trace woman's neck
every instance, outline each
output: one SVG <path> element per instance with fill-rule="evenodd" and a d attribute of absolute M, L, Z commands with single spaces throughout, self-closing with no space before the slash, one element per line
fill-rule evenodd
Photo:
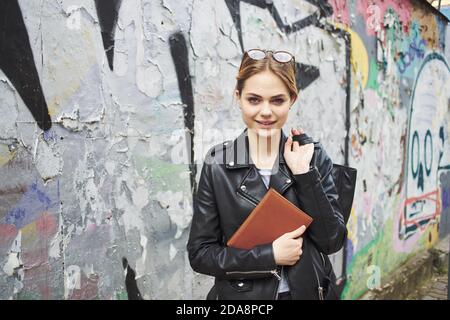
<path fill-rule="evenodd" d="M 278 154 L 281 131 L 280 129 L 272 129 L 272 135 L 266 136 L 261 136 L 256 133 L 256 130 L 248 128 L 249 149 L 250 155 L 256 167 L 261 168 L 272 168 L 275 160 Z"/>

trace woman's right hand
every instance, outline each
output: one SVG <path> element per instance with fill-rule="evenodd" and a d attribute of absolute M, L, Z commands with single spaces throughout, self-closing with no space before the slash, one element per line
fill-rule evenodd
<path fill-rule="evenodd" d="M 302 249 L 303 239 L 301 236 L 305 231 L 306 227 L 304 225 L 299 228 L 291 232 L 284 234 L 278 238 L 272 243 L 275 260 L 277 265 L 287 265 L 291 266 L 295 264 L 299 260 L 302 253 Z"/>

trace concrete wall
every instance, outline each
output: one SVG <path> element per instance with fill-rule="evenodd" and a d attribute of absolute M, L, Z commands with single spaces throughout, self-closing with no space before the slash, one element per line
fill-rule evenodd
<path fill-rule="evenodd" d="M 450 201 L 450 77 L 448 48 L 449 30 L 445 22 L 421 1 L 254 1 L 246 0 L 146 1 L 142 0 L 18 1 L 7 0 L 0 3 L 0 25 L 4 26 L 0 40 L 0 290 L 1 299 L 203 299 L 213 279 L 191 272 L 185 248 L 192 212 L 192 198 L 204 156 L 210 146 L 236 136 L 245 127 L 232 95 L 242 51 L 254 47 L 286 49 L 296 54 L 300 95 L 285 127 L 303 126 L 310 134 L 321 141 L 334 161 L 356 167 L 359 173 L 347 244 L 343 250 L 332 257 L 344 299 L 355 299 L 369 289 L 379 287 L 388 274 L 416 252 L 430 247 L 449 231 Z"/>

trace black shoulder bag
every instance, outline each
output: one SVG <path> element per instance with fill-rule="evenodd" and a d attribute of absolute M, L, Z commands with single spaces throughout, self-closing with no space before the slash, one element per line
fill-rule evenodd
<path fill-rule="evenodd" d="M 334 183 L 338 193 L 338 201 L 341 208 L 345 225 L 348 221 L 351 213 L 352 202 L 353 203 L 357 174 L 357 170 L 351 167 L 333 163 L 332 174 Z M 318 291 L 320 300 L 338 299 L 339 297 L 336 293 L 335 284 L 336 278 L 332 268 L 328 275 L 324 279 L 325 283 L 322 285 L 318 277 L 316 268 L 313 263 L 314 269 L 318 283 Z M 305 134 L 301 134 L 293 136 L 293 141 L 298 141 L 300 145 L 314 143 L 312 138 Z M 312 162 L 315 167 L 316 161 L 315 152 L 314 152 Z"/>

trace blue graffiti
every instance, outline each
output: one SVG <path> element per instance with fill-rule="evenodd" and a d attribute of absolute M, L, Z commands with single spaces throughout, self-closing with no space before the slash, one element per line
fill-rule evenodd
<path fill-rule="evenodd" d="M 43 132 L 43 134 L 44 140 L 48 142 L 49 140 L 56 142 L 57 136 L 56 132 L 54 130 L 50 129 Z"/>
<path fill-rule="evenodd" d="M 52 208 L 58 205 L 58 201 L 52 201 L 50 197 L 43 191 L 39 187 L 37 182 L 30 184 L 30 186 L 16 205 L 15 208 L 11 209 L 6 215 L 4 219 L 4 223 L 14 225 L 18 229 L 23 227 L 37 219 L 42 212 L 48 211 Z"/>
<path fill-rule="evenodd" d="M 16 225 L 16 222 L 23 221 L 26 217 L 26 212 L 24 208 L 22 208 L 18 207 L 11 210 L 5 218 L 5 223 L 8 224 L 12 224 Z"/>
<path fill-rule="evenodd" d="M 417 30 L 414 37 L 409 46 L 407 51 L 399 53 L 400 57 L 399 61 L 397 63 L 398 68 L 400 73 L 404 73 L 409 66 L 418 58 L 423 59 L 425 53 L 425 49 L 426 41 L 422 39 L 419 42 Z"/>
<path fill-rule="evenodd" d="M 446 188 L 445 187 L 442 191 L 442 196 L 441 194 L 442 200 L 442 209 L 443 211 L 449 207 L 450 207 L 450 189 Z"/>
<path fill-rule="evenodd" d="M 33 183 L 30 188 L 31 193 L 32 192 L 35 192 L 36 196 L 39 201 L 43 206 L 46 209 L 44 210 L 48 210 L 49 209 L 51 205 L 51 201 L 50 199 L 45 193 L 38 189 L 37 184 L 35 183 Z"/>

